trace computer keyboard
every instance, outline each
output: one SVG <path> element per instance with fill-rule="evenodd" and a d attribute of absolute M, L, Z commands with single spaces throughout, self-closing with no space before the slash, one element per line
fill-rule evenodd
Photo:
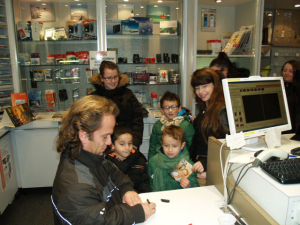
<path fill-rule="evenodd" d="M 300 183 L 300 158 L 290 158 L 292 159 L 281 160 L 271 161 L 267 161 L 261 164 L 261 167 L 263 171 L 264 171 L 272 177 L 282 184 L 291 184 Z"/>

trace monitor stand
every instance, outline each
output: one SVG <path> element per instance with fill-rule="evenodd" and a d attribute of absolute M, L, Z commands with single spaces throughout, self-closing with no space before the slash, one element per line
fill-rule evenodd
<path fill-rule="evenodd" d="M 242 149 L 244 150 L 256 152 L 256 151 L 263 150 L 267 149 L 268 147 L 265 141 L 263 136 L 259 136 L 261 137 L 256 137 L 247 139 L 245 140 L 246 144 L 246 145 L 241 148 Z"/>

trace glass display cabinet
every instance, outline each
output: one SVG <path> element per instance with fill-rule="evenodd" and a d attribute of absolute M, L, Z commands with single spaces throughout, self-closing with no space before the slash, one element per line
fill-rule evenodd
<path fill-rule="evenodd" d="M 95 70 L 90 70 L 90 64 L 88 54 L 92 51 L 114 51 L 121 72 L 127 74 L 131 79 L 130 87 L 146 108 L 149 104 L 152 91 L 161 97 L 167 89 L 181 95 L 181 65 L 182 1 L 165 1 L 161 2 L 144 0 L 123 2 L 111 0 L 64 1 L 60 0 L 31 2 L 23 0 L 14 0 L 14 15 L 15 19 L 20 86 L 21 92 L 28 92 L 28 99 L 37 99 L 30 105 L 32 109 L 65 110 L 77 99 L 84 96 L 93 91 L 93 87 L 89 80 L 90 75 L 99 72 Z M 146 81 L 136 79 L 136 74 L 146 74 Z M 135 22 L 139 25 L 140 29 L 124 25 Z M 55 99 L 55 104 L 49 103 L 49 99 Z"/>

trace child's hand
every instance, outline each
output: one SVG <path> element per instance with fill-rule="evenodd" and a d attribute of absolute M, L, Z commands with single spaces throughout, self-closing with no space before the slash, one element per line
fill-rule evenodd
<path fill-rule="evenodd" d="M 195 163 L 192 167 L 192 171 L 198 173 L 200 173 L 200 175 L 203 171 L 204 173 L 204 168 L 201 162 L 199 161 Z"/>
<path fill-rule="evenodd" d="M 180 182 L 180 186 L 183 188 L 189 188 L 190 186 L 190 182 L 187 178 L 183 177 L 182 177 Z"/>

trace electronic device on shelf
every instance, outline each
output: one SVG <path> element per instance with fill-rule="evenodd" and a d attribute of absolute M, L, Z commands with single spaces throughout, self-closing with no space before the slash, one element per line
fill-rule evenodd
<path fill-rule="evenodd" d="M 280 160 L 272 161 L 268 161 L 264 162 L 260 165 L 263 171 L 282 184 L 293 184 L 300 183 L 300 158 L 290 158 L 292 159 Z"/>
<path fill-rule="evenodd" d="M 262 77 L 254 76 L 256 77 L 232 79 L 222 79 L 225 100 L 229 126 L 230 132 L 231 135 L 243 131 L 246 143 L 245 149 L 254 151 L 267 148 L 265 142 L 258 142 L 258 137 L 265 135 L 268 130 L 272 128 L 275 128 L 282 132 L 291 129 L 291 124 L 288 107 L 284 84 L 282 77 Z"/>

